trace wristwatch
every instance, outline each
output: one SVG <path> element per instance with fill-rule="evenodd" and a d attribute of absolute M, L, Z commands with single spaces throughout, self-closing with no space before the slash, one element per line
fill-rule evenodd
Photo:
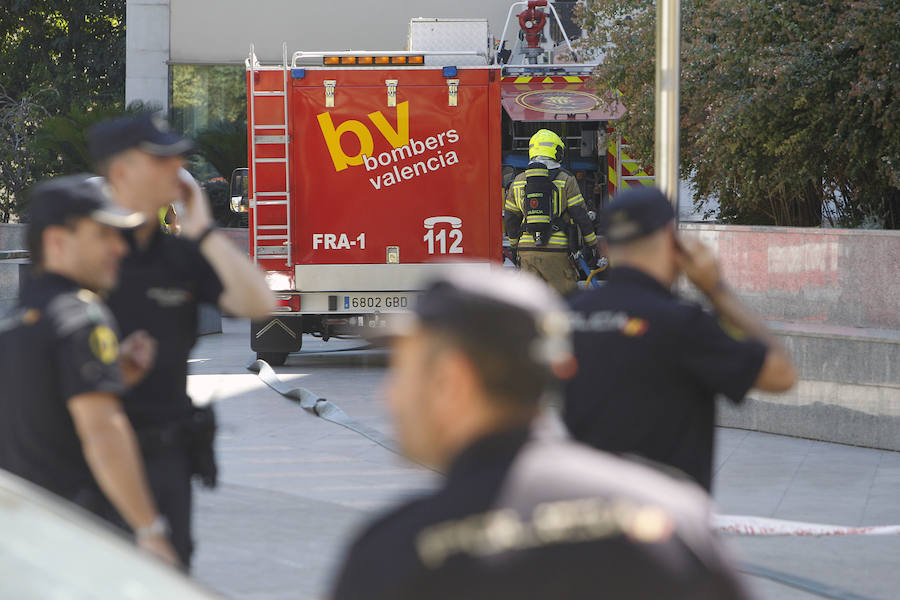
<path fill-rule="evenodd" d="M 168 521 L 161 515 L 157 515 L 153 522 L 150 525 L 134 530 L 135 539 L 139 540 L 144 538 L 156 536 L 167 537 L 169 530 Z"/>

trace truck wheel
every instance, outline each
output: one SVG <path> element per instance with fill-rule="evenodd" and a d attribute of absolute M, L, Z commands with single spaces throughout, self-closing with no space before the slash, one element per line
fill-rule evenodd
<path fill-rule="evenodd" d="M 271 366 L 283 366 L 289 353 L 269 352 L 261 352 L 257 354 L 257 360 L 263 360 Z"/>

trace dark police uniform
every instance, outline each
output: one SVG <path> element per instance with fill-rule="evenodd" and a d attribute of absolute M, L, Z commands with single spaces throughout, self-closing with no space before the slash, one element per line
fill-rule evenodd
<path fill-rule="evenodd" d="M 198 302 L 217 304 L 223 288 L 218 276 L 200 252 L 198 243 L 159 232 L 155 233 L 148 247 L 141 250 L 129 234 L 130 252 L 122 261 L 118 286 L 110 295 L 108 303 L 125 337 L 136 330 L 145 329 L 158 343 L 156 363 L 145 378 L 123 396 L 123 405 L 137 434 L 146 466 L 148 481 L 160 511 L 169 521 L 172 543 L 185 566 L 189 565 L 193 545 L 191 537 L 191 435 L 192 403 L 186 391 L 188 356 L 197 339 Z"/>
<path fill-rule="evenodd" d="M 564 419 L 574 438 L 605 451 L 636 454 L 677 469 L 710 490 L 715 418 L 715 396 L 720 393 L 739 403 L 754 383 L 762 367 L 768 348 L 758 341 L 743 338 L 742 332 L 724 326 L 698 305 L 681 300 L 655 278 L 635 268 L 623 266 L 610 268 L 609 281 L 601 288 L 573 297 L 570 301 L 578 373 L 567 382 Z M 637 187 L 620 193 L 601 215 L 601 225 L 611 246 L 635 243 L 673 223 L 674 209 L 658 188 Z"/>
<path fill-rule="evenodd" d="M 571 600 L 605 598 L 702 600 L 744 597 L 708 528 L 708 503 L 701 489 L 580 445 L 542 427 L 494 433 L 470 445 L 451 465 L 444 487 L 423 499 L 410 502 L 375 522 L 351 548 L 332 595 L 333 600 L 430 599 L 534 599 L 565 598 Z"/>
<path fill-rule="evenodd" d="M 726 333 L 716 318 L 697 305 L 679 299 L 655 279 L 634 268 L 612 268 L 606 286 L 572 298 L 575 353 L 579 361 L 578 373 L 567 383 L 565 421 L 574 438 L 610 452 L 630 452 L 677 468 L 710 490 L 716 394 L 722 394 L 736 402 L 741 401 L 755 381 L 765 359 L 766 347 L 757 341 L 741 338 L 739 332 Z"/>
<path fill-rule="evenodd" d="M 14 310 L 0 321 L 0 380 L 4 388 L 0 398 L 0 467 L 22 477 L 88 509 L 119 526 L 124 524 L 101 492 L 87 464 L 67 403 L 73 397 L 90 392 L 103 392 L 121 396 L 124 390 L 118 363 L 118 337 L 115 320 L 97 295 L 62 276 L 48 273 L 30 280 Z"/>

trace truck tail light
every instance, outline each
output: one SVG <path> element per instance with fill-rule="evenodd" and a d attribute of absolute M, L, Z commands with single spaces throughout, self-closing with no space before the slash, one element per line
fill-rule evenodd
<path fill-rule="evenodd" d="M 300 296 L 295 294 L 276 294 L 276 312 L 299 312 L 300 308 Z"/>
<path fill-rule="evenodd" d="M 378 57 L 374 57 L 374 63 L 377 64 L 389 64 L 390 62 L 390 57 L 384 56 L 376 56 Z"/>
<path fill-rule="evenodd" d="M 409 57 L 408 58 L 408 64 L 415 64 L 420 65 L 424 64 L 424 56 L 411 56 Z"/>
<path fill-rule="evenodd" d="M 357 57 L 341 57 L 340 60 L 340 64 L 356 64 L 357 62 Z"/>
<path fill-rule="evenodd" d="M 323 61 L 325 65 L 336 65 L 340 64 L 340 57 L 332 56 L 328 56 L 324 57 Z"/>
<path fill-rule="evenodd" d="M 391 64 L 406 64 L 408 59 L 408 57 L 404 56 L 394 56 L 392 57 L 391 58 Z"/>
<path fill-rule="evenodd" d="M 369 56 L 360 56 L 362 57 L 358 57 L 358 64 L 362 64 L 369 65 L 373 64 L 373 57 Z"/>

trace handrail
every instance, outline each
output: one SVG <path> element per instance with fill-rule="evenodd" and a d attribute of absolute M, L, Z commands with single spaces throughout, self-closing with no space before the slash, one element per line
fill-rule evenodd
<path fill-rule="evenodd" d="M 259 261 L 257 249 L 258 245 L 258 214 L 256 205 L 257 191 L 257 180 L 258 174 L 256 170 L 254 137 L 255 133 L 255 70 L 259 65 L 258 61 L 256 57 L 254 45 L 250 43 L 250 54 L 247 60 L 247 67 L 250 72 L 249 77 L 250 93 L 248 98 L 250 117 L 249 129 L 250 159 L 250 166 L 253 171 L 252 178 L 251 196 L 248 204 L 253 207 L 253 223 L 249 224 L 252 234 L 254 264 L 258 264 Z"/>
<path fill-rule="evenodd" d="M 598 63 L 545 63 L 543 64 L 534 64 L 502 65 L 505 73 L 525 73 L 531 71 L 536 71 L 541 73 L 562 72 L 570 74 L 574 72 L 583 72 L 588 75 L 596 68 Z"/>
<path fill-rule="evenodd" d="M 291 207 L 290 164 L 289 118 L 288 103 L 288 80 L 287 43 L 284 41 L 282 49 L 283 71 L 283 82 L 284 132 L 285 168 L 285 183 L 286 217 L 285 223 L 287 250 L 287 254 L 286 263 L 288 267 L 293 266 L 292 259 L 293 252 L 291 227 L 292 213 Z"/>

